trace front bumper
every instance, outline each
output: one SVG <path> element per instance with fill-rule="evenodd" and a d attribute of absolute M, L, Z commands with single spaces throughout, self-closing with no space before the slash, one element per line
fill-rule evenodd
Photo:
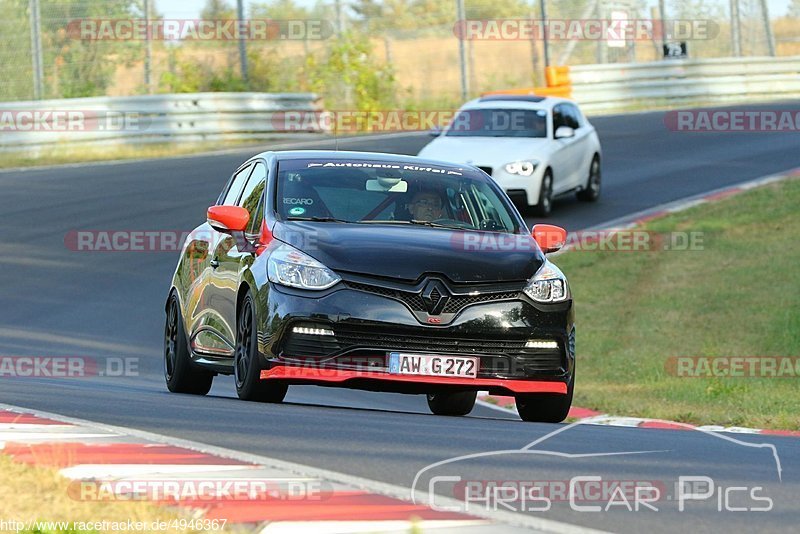
<path fill-rule="evenodd" d="M 261 372 L 261 380 L 279 380 L 294 384 L 334 385 L 378 391 L 430 392 L 435 390 L 456 389 L 474 389 L 487 390 L 494 394 L 508 393 L 513 394 L 538 393 L 550 393 L 567 394 L 567 383 L 555 381 L 511 379 L 472 378 L 402 375 L 390 374 L 384 371 L 354 370 L 347 370 L 327 368 L 313 368 L 283 364 L 279 364 Z"/>
<path fill-rule="evenodd" d="M 471 303 L 456 312 L 445 326 L 423 325 L 413 303 L 400 299 L 352 288 L 344 281 L 321 295 L 270 285 L 258 317 L 264 318 L 259 330 L 259 348 L 263 358 L 261 378 L 297 384 L 319 384 L 382 391 L 420 393 L 451 389 L 479 389 L 498 394 L 535 393 L 566 393 L 574 371 L 574 326 L 572 301 L 546 305 L 535 304 L 520 293 L 515 296 L 504 293 L 504 300 Z M 479 357 L 478 378 L 469 378 L 390 374 L 387 355 L 391 352 Z M 532 340 L 556 342 L 556 349 L 529 348 L 525 345 Z M 325 331 L 325 335 L 295 333 L 295 327 L 318 332 Z"/>
<path fill-rule="evenodd" d="M 531 206 L 538 204 L 542 180 L 546 166 L 540 163 L 531 176 L 522 176 L 508 173 L 501 165 L 493 167 L 480 167 L 483 168 L 491 168 L 492 171 L 491 176 L 500 187 L 514 200 L 524 201 Z"/>

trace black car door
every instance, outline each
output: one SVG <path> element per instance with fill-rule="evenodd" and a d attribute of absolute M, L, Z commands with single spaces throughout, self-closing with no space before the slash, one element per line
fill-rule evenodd
<path fill-rule="evenodd" d="M 212 261 L 215 266 L 212 278 L 212 283 L 214 287 L 214 307 L 225 327 L 224 336 L 235 347 L 236 321 L 236 302 L 243 262 L 252 261 L 253 253 L 249 251 L 241 251 L 236 239 L 241 240 L 243 236 L 233 236 L 229 234 L 224 234 L 218 243 Z M 250 214 L 250 218 L 246 235 L 252 236 L 260 227 L 256 214 L 265 186 L 267 173 L 265 162 L 257 161 L 241 193 L 234 204 L 246 208 Z"/>
<path fill-rule="evenodd" d="M 225 307 L 225 294 L 220 290 L 217 272 L 219 265 L 219 248 L 231 239 L 226 233 L 218 232 L 207 223 L 201 226 L 201 235 L 205 242 L 201 244 L 207 251 L 202 271 L 193 285 L 199 290 L 197 321 L 193 322 L 192 339 L 195 352 L 218 356 L 232 355 L 233 347 L 231 340 L 231 325 L 220 311 Z M 252 163 L 242 166 L 233 176 L 217 201 L 217 205 L 235 205 L 240 197 L 253 168 Z"/>

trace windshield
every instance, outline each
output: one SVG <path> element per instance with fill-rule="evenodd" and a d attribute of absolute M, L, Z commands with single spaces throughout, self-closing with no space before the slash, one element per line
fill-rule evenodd
<path fill-rule="evenodd" d="M 535 138 L 547 138 L 547 110 L 497 109 L 470 109 L 461 111 L 456 116 L 446 132 L 446 136 L 461 137 L 512 137 Z"/>
<path fill-rule="evenodd" d="M 519 225 L 510 205 L 484 177 L 475 170 L 389 162 L 348 160 L 290 160 L 279 163 L 276 210 L 281 219 L 326 221 L 330 222 L 368 224 L 401 224 L 471 230 L 518 233 Z"/>

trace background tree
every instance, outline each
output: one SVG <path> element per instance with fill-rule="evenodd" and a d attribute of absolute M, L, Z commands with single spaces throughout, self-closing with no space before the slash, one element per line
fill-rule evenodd
<path fill-rule="evenodd" d="M 207 0 L 205 5 L 201 11 L 200 16 L 201 19 L 216 20 L 237 19 L 236 8 L 225 0 Z"/>
<path fill-rule="evenodd" d="M 98 20 L 120 20 L 144 17 L 138 0 L 42 0 L 40 4 L 43 58 L 45 78 L 45 96 L 71 98 L 104 95 L 112 82 L 117 65 L 131 63 L 143 51 L 143 43 L 138 41 L 108 40 L 83 40 L 66 29 L 70 21 L 87 19 Z"/>

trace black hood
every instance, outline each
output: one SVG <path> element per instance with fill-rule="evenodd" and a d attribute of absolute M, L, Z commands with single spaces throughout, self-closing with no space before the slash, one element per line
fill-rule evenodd
<path fill-rule="evenodd" d="M 328 223 L 297 221 L 285 221 L 274 224 L 273 233 L 278 240 L 288 243 L 316 259 L 334 271 L 347 272 L 414 281 L 425 273 L 441 273 L 454 282 L 468 283 L 522 281 L 530 279 L 544 262 L 544 258 L 531 236 L 450 230 L 426 227 L 397 225 Z"/>

